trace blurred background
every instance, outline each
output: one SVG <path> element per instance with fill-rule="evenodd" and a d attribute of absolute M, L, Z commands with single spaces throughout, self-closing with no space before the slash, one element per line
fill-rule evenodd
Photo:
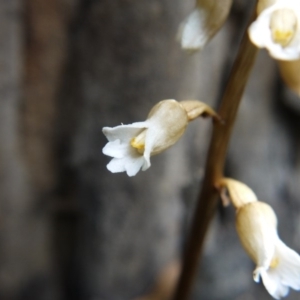
<path fill-rule="evenodd" d="M 163 99 L 198 99 L 216 107 L 227 79 L 241 36 L 254 1 L 235 0 L 229 18 L 224 27 L 201 53 L 189 54 L 183 53 L 175 38 L 180 23 L 191 11 L 195 4 L 193 0 L 23 0 L 0 0 L 0 259 L 0 300 L 129 300 L 151 294 L 147 299 L 158 300 L 166 299 L 150 292 L 159 280 L 162 289 L 176 278 L 186 232 L 202 180 L 212 124 L 210 120 L 197 120 L 191 123 L 182 139 L 172 148 L 152 159 L 152 167 L 132 178 L 123 173 L 112 174 L 105 168 L 110 159 L 101 153 L 106 141 L 101 127 L 143 121 L 154 104 Z M 276 64 L 265 51 L 260 51 L 241 105 L 226 164 L 226 175 L 243 181 L 255 191 L 260 199 L 272 205 L 278 216 L 280 237 L 291 247 L 300 253 L 300 150 L 300 99 L 284 86 L 279 76 Z M 234 211 L 232 207 L 224 208 L 220 205 L 207 237 L 206 245 L 192 299 L 215 300 L 238 300 L 271 299 L 261 284 L 255 284 L 252 279 L 253 264 L 241 247 L 234 226 Z M 299 294 L 291 292 L 288 299 L 299 299 Z"/>

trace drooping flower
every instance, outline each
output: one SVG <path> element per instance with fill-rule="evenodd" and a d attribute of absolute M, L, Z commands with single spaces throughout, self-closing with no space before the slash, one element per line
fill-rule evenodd
<path fill-rule="evenodd" d="M 180 42 L 183 49 L 191 51 L 201 50 L 207 43 L 219 30 L 226 20 L 230 10 L 232 4 L 232 0 L 198 0 L 195 8 L 191 14 L 186 18 L 180 26 L 177 38 Z"/>
<path fill-rule="evenodd" d="M 252 42 L 259 48 L 266 48 L 273 58 L 283 60 L 295 60 L 300 58 L 300 1 L 296 0 L 261 0 L 258 4 L 258 11 L 259 15 L 249 28 L 249 35 Z"/>
<path fill-rule="evenodd" d="M 215 112 L 207 105 L 199 101 L 194 100 L 178 102 L 174 100 L 163 100 L 155 105 L 151 110 L 146 121 L 134 123 L 129 125 L 122 125 L 115 127 L 104 127 L 103 132 L 109 141 L 103 149 L 103 154 L 113 157 L 107 166 L 108 170 L 114 173 L 126 171 L 128 176 L 135 176 L 140 169 L 144 171 L 150 167 L 150 156 L 160 153 L 168 148 L 178 141 L 184 132 L 189 122 L 199 116 L 207 114 L 213 117 L 218 118 Z"/>
<path fill-rule="evenodd" d="M 300 257 L 296 252 L 285 245 L 280 239 L 277 232 L 277 219 L 273 209 L 267 204 L 259 201 L 255 201 L 246 204 L 237 210 L 236 219 L 236 228 L 242 244 L 248 254 L 255 263 L 256 267 L 253 273 L 254 281 L 259 282 L 260 277 L 266 289 L 276 300 L 287 295 L 290 288 L 300 291 Z"/>

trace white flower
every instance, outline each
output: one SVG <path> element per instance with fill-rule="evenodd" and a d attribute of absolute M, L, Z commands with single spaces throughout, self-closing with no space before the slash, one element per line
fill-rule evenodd
<path fill-rule="evenodd" d="M 300 257 L 296 252 L 285 245 L 278 236 L 277 229 L 277 218 L 272 208 L 265 203 L 257 201 L 246 204 L 237 210 L 236 221 L 236 227 L 242 244 L 249 255 L 256 264 L 256 268 L 252 276 L 257 283 L 261 277 L 264 285 L 267 290 L 276 300 L 287 295 L 290 287 L 296 290 L 300 290 Z"/>
<path fill-rule="evenodd" d="M 273 58 L 281 60 L 295 60 L 300 58 L 300 1 L 296 0 L 279 0 L 275 1 L 268 1 L 273 4 L 268 6 L 260 12 L 255 22 L 253 22 L 249 28 L 249 35 L 252 42 L 259 48 L 266 48 Z"/>
<path fill-rule="evenodd" d="M 114 158 L 107 165 L 108 170 L 114 173 L 126 171 L 128 176 L 135 176 L 140 169 L 144 171 L 150 167 L 150 156 L 160 153 L 174 144 L 183 134 L 188 123 L 188 116 L 186 111 L 180 103 L 174 100 L 164 100 L 155 105 L 150 112 L 146 121 L 134 123 L 129 125 L 121 125 L 113 128 L 107 127 L 103 128 L 103 132 L 109 141 L 103 149 L 103 153 Z"/>
<path fill-rule="evenodd" d="M 180 42 L 183 49 L 191 51 L 200 50 L 204 47 L 209 40 L 216 34 L 221 27 L 225 21 L 229 13 L 232 4 L 232 0 L 198 0 L 196 7 L 190 15 L 184 20 L 180 26 L 177 36 L 177 38 Z"/>

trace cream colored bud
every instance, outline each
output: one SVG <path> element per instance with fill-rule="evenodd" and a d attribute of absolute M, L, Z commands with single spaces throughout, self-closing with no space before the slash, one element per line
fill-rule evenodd
<path fill-rule="evenodd" d="M 178 39 L 180 42 L 183 49 L 190 51 L 201 50 L 205 45 L 219 30 L 226 20 L 230 10 L 232 4 L 232 0 L 197 0 L 196 7 L 192 13 L 184 20 L 179 29 L 178 35 Z"/>
<path fill-rule="evenodd" d="M 273 242 L 274 238 L 277 234 L 277 218 L 272 208 L 267 204 L 263 202 L 255 201 L 242 206 L 237 210 L 236 219 L 236 227 L 239 237 L 244 248 L 253 261 L 259 266 L 264 266 L 269 267 L 273 257 L 274 249 L 274 244 Z"/>
<path fill-rule="evenodd" d="M 292 61 L 278 61 L 279 66 L 281 75 L 282 78 L 288 87 L 291 88 L 300 98 L 300 71 L 299 73 L 300 67 L 300 60 L 296 60 Z"/>
<path fill-rule="evenodd" d="M 282 8 L 284 9 L 279 9 L 272 12 L 270 22 L 270 26 L 272 38 L 274 42 L 283 46 L 284 47 L 288 45 L 294 37 L 295 34 L 297 29 L 298 24 L 297 23 L 297 17 L 294 11 L 290 9 L 286 8 Z"/>
<path fill-rule="evenodd" d="M 156 128 L 156 138 L 151 141 L 151 137 L 148 137 L 148 141 L 152 143 L 150 155 L 155 155 L 160 153 L 170 147 L 178 141 L 184 132 L 188 123 L 188 118 L 187 114 L 185 110 L 180 103 L 175 100 L 170 99 L 161 101 L 154 106 L 149 113 L 146 121 L 151 122 Z M 150 129 L 146 129 L 135 137 L 133 139 L 130 145 L 135 148 L 141 153 L 143 153 L 145 148 L 146 138 L 146 133 Z"/>
<path fill-rule="evenodd" d="M 255 194 L 252 189 L 251 189 L 245 184 L 239 181 L 229 178 L 223 178 L 218 184 L 219 187 L 223 187 L 227 189 L 230 197 L 231 202 L 232 202 L 235 207 L 235 208 L 239 208 L 244 205 L 251 202 L 257 201 L 257 198 Z M 227 204 L 227 199 L 224 200 L 225 204 Z"/>

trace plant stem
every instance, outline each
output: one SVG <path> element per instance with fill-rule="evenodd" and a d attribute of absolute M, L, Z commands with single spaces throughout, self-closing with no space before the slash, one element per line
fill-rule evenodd
<path fill-rule="evenodd" d="M 205 236 L 216 209 L 218 193 L 214 186 L 223 176 L 223 170 L 228 146 L 240 102 L 252 68 L 254 63 L 257 51 L 256 47 L 250 42 L 247 32 L 245 32 L 225 90 L 219 110 L 219 115 L 226 124 L 221 124 L 218 122 L 214 122 L 214 126 L 206 166 L 205 176 L 203 181 L 202 190 L 199 196 L 191 228 L 184 255 L 182 270 L 173 300 L 187 300 L 191 292 L 192 285 L 194 281 L 197 271 L 200 257 L 203 247 Z"/>

